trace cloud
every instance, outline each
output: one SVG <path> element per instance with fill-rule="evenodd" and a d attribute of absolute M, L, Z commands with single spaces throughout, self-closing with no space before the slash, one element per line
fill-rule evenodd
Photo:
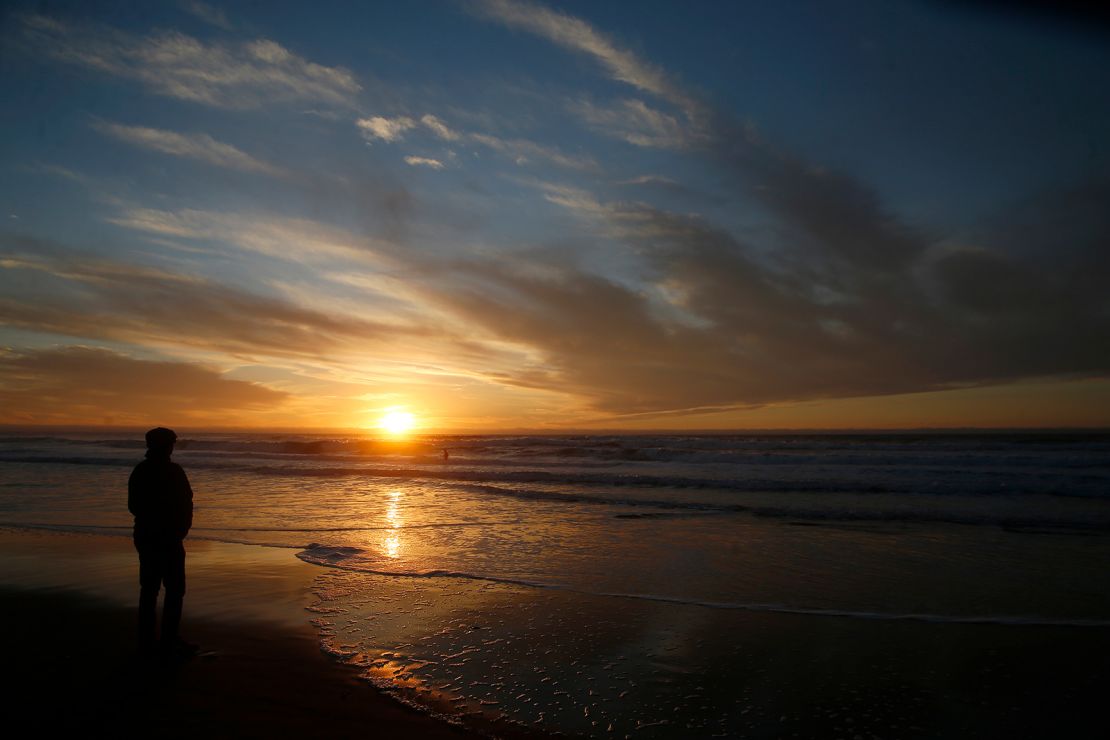
<path fill-rule="evenodd" d="M 667 176 L 656 174 L 648 174 L 615 182 L 614 185 L 635 188 L 650 193 L 654 192 L 666 197 L 673 203 L 686 203 L 702 209 L 706 206 L 720 206 L 729 202 L 728 198 L 723 197 L 719 194 L 707 192 L 687 185 Z"/>
<path fill-rule="evenodd" d="M 699 117 L 700 105 L 684 91 L 661 69 L 640 58 L 635 54 L 618 46 L 583 20 L 555 11 L 536 3 L 513 0 L 479 0 L 474 7 L 481 14 L 498 21 L 509 27 L 533 33 L 567 49 L 593 57 L 615 79 L 657 96 L 679 107 L 692 119 Z"/>
<path fill-rule="evenodd" d="M 460 134 L 450 128 L 441 120 L 435 116 L 430 114 L 426 114 L 420 119 L 422 124 L 430 130 L 441 139 L 449 141 L 455 141 L 460 138 Z"/>
<path fill-rule="evenodd" d="M 478 14 L 500 22 L 511 28 L 529 32 L 571 51 L 592 58 L 603 67 L 611 78 L 653 95 L 677 108 L 684 120 L 650 106 L 642 100 L 626 99 L 609 106 L 601 106 L 585 100 L 572 103 L 569 108 L 590 126 L 608 135 L 642 147 L 681 149 L 693 145 L 705 137 L 713 114 L 710 108 L 682 89 L 678 83 L 662 69 L 617 44 L 585 21 L 526 0 L 478 0 L 473 6 Z"/>
<path fill-rule="evenodd" d="M 166 270 L 82 254 L 42 240 L 8 236 L 0 250 L 0 327 L 91 342 L 121 343 L 178 354 L 202 352 L 235 364 L 254 363 L 281 368 L 313 368 L 312 374 L 326 380 L 321 387 L 334 390 L 338 381 L 366 389 L 386 384 L 423 388 L 419 396 L 435 385 L 488 382 L 490 374 L 519 365 L 513 348 L 487 340 L 427 304 L 414 303 L 413 285 L 435 270 L 417 253 L 388 271 L 371 269 L 365 262 L 334 267 L 347 282 L 319 272 L 327 288 L 296 283 L 274 285 L 285 298 L 255 293 L 209 279 Z M 328 423 L 349 423 L 351 406 L 336 407 Z M 326 398 L 297 397 L 296 404 L 329 406 Z"/>
<path fill-rule="evenodd" d="M 760 205 L 772 220 L 768 244 L 750 245 L 706 220 L 635 204 L 606 202 L 583 190 L 541 183 L 545 198 L 587 219 L 598 237 L 622 242 L 647 277 L 638 283 L 605 278 L 571 263 L 539 271 L 470 265 L 491 286 L 458 306 L 513 341 L 530 342 L 548 361 L 543 381 L 579 389 L 601 408 L 623 413 L 711 407 L 902 392 L 999 382 L 1026 377 L 1109 372 L 1110 358 L 1096 337 L 1108 330 L 1106 302 L 1094 289 L 1075 290 L 1087 273 L 1099 274 L 1095 250 L 1068 250 L 1069 258 L 1053 268 L 1068 279 L 1046 279 L 1033 256 L 1061 249 L 1050 240 L 1017 257 L 1012 239 L 990 246 L 946 247 L 936 235 L 907 225 L 888 209 L 876 192 L 849 174 L 826 169 L 768 143 L 751 125 L 689 100 L 665 73 L 617 47 L 583 21 L 531 4 L 498 0 L 481 4 L 488 15 L 600 60 L 612 76 L 679 106 L 696 125 L 697 136 L 686 136 L 677 120 L 638 101 L 622 101 L 608 108 L 580 102 L 573 108 L 590 124 L 642 146 L 684 146 L 724 174 L 729 199 Z M 558 314 L 574 315 L 578 303 L 608 308 L 623 319 L 599 334 L 584 316 L 577 340 L 564 336 Z M 1110 229 L 1091 218 L 1081 243 L 1104 242 Z M 605 351 L 615 330 L 624 338 L 617 352 Z M 625 183 L 661 187 L 659 180 Z M 536 377 L 522 372 L 520 382 Z"/>
<path fill-rule="evenodd" d="M 391 143 L 402 140 L 405 134 L 421 125 L 438 138 L 449 141 L 463 140 L 489 148 L 511 159 L 518 165 L 525 165 L 537 161 L 544 161 L 564 168 L 580 170 L 592 170 L 597 168 L 597 162 L 588 156 L 568 154 L 555 147 L 547 146 L 523 138 L 507 139 L 485 133 L 459 132 L 452 129 L 440 119 L 429 113 L 416 120 L 407 116 L 389 118 L 378 116 L 356 120 L 356 124 L 368 141 L 380 140 Z M 409 165 L 413 163 L 406 158 Z"/>
<path fill-rule="evenodd" d="M 230 30 L 234 27 L 228 19 L 226 14 L 223 10 L 198 0 L 181 0 L 180 5 L 186 11 L 207 23 L 224 30 Z"/>
<path fill-rule="evenodd" d="M 594 218 L 612 215 L 612 209 L 602 204 L 594 194 L 580 188 L 543 182 L 538 182 L 537 186 L 545 193 L 544 197 L 547 201 L 564 207 L 578 214 Z"/>
<path fill-rule="evenodd" d="M 1101 338 L 1110 334 L 1110 300 L 1093 275 L 1106 275 L 1106 259 L 1098 249 L 1077 250 L 1054 265 L 1055 275 L 1047 279 L 1034 259 L 1020 259 L 991 247 L 944 247 L 902 226 L 885 213 L 869 190 L 822 172 L 810 183 L 767 195 L 785 219 L 798 219 L 789 248 L 771 257 L 703 219 L 633 204 L 607 203 L 572 188 L 547 186 L 548 199 L 605 224 L 604 236 L 621 240 L 642 260 L 644 280 L 632 284 L 592 272 L 566 259 L 529 253 L 457 261 L 450 266 L 459 283 L 429 296 L 477 327 L 540 353 L 541 362 L 510 371 L 502 381 L 527 387 L 548 387 L 584 397 L 596 408 L 612 414 L 696 412 L 802 400 L 882 395 L 1002 383 L 1033 377 L 1104 377 L 1110 373 L 1110 347 Z M 1094 214 L 1084 242 L 1103 245 L 1110 233 Z M 819 193 L 836 199 L 829 209 L 810 200 Z M 1053 252 L 1048 241 L 1036 253 Z M 843 222 L 830 214 L 842 209 Z M 1044 214 L 1050 224 L 1060 216 Z"/>
<path fill-rule="evenodd" d="M 610 107 L 600 107 L 588 101 L 579 101 L 571 104 L 571 110 L 592 126 L 611 136 L 622 139 L 635 146 L 678 149 L 688 146 L 692 139 L 681 123 L 675 117 L 654 109 L 642 101 L 633 99 L 625 99 Z"/>
<path fill-rule="evenodd" d="M 390 246 L 368 237 L 357 237 L 348 232 L 310 220 L 263 213 L 209 211 L 196 209 L 167 210 L 129 206 L 121 209 L 118 215 L 105 220 L 130 229 L 155 235 L 211 241 L 226 247 L 235 247 L 265 255 L 272 258 L 307 264 L 339 259 L 359 261 L 365 264 L 373 264 L 377 253 L 390 250 Z"/>
<path fill-rule="evenodd" d="M 256 383 L 230 379 L 216 369 L 183 362 L 139 359 L 106 349 L 83 346 L 65 346 L 19 352 L 0 351 L 0 405 L 4 410 L 0 418 L 6 423 L 153 423 L 157 420 L 182 420 L 203 418 L 232 411 L 258 411 L 281 405 L 289 398 L 288 394 Z"/>
<path fill-rule="evenodd" d="M 429 336 L 429 330 L 389 315 L 377 319 L 306 307 L 283 299 L 253 293 L 207 279 L 84 255 L 40 240 L 7 238 L 0 256 L 0 279 L 5 285 L 4 297 L 0 299 L 0 325 L 66 336 L 110 340 L 169 347 L 189 347 L 240 355 L 293 358 L 358 353 L 401 345 L 403 340 Z"/>
<path fill-rule="evenodd" d="M 233 146 L 216 140 L 206 134 L 183 134 L 167 130 L 102 122 L 93 125 L 98 131 L 134 145 L 171 155 L 198 160 L 220 167 L 283 177 L 289 174 L 281 168 L 258 159 Z"/>
<path fill-rule="evenodd" d="M 356 120 L 356 124 L 362 131 L 367 140 L 379 139 L 388 142 L 392 142 L 400 140 L 405 132 L 415 127 L 416 123 L 412 118 L 401 116 L 392 119 L 378 116 Z"/>
<path fill-rule="evenodd" d="M 89 187 L 93 187 L 93 180 L 87 176 L 65 167 L 54 164 L 41 163 L 28 168 L 27 170 L 35 173 L 44 174 L 63 179 L 67 181 Z"/>
<path fill-rule="evenodd" d="M 486 134 L 473 133 L 467 138 L 489 148 L 511 159 L 518 165 L 525 165 L 537 160 L 542 160 L 565 168 L 579 170 L 593 170 L 597 168 L 597 162 L 589 156 L 567 154 L 556 148 L 542 145 L 526 139 L 506 139 Z"/>
<path fill-rule="evenodd" d="M 168 31 L 146 36 L 138 36 L 110 27 L 82 27 L 41 15 L 31 15 L 24 18 L 25 31 L 35 45 L 54 59 L 89 68 L 114 76 L 138 81 L 154 93 L 221 108 L 248 109 L 270 104 L 309 101 L 349 106 L 361 88 L 350 71 L 342 67 L 329 67 L 312 62 L 288 50 L 274 41 L 262 39 L 239 44 L 207 43 L 178 32 Z"/>
<path fill-rule="evenodd" d="M 434 159 L 416 156 L 405 156 L 404 161 L 411 166 L 422 166 L 434 169 L 443 169 L 444 167 L 443 163 L 438 160 Z"/>

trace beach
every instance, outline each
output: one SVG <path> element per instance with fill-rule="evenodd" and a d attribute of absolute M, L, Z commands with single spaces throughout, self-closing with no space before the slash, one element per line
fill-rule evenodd
<path fill-rule="evenodd" d="M 1110 380 L 1110 16 L 1074 4 L 922 1 L 815 3 L 456 0 L 426 3 L 6 0 L 1 8 L 0 295 L 0 596 L 13 733 L 237 738 L 460 737 L 652 740 L 1102 740 L 1110 734 Z"/>
<path fill-rule="evenodd" d="M 6 562 L 33 555 L 38 575 L 8 570 L 0 592 L 5 634 L 13 636 L 5 661 L 16 677 L 13 705 L 25 716 L 45 718 L 51 728 L 131 734 L 154 732 L 163 737 L 284 737 L 305 736 L 354 737 L 391 732 L 418 737 L 465 737 L 490 732 L 499 736 L 543 736 L 526 728 L 475 724 L 468 730 L 403 706 L 370 686 L 360 670 L 324 655 L 303 611 L 314 569 L 290 557 L 284 565 L 251 555 L 249 546 L 200 547 L 193 560 L 185 626 L 187 636 L 201 645 L 201 655 L 188 661 L 152 665 L 138 659 L 133 644 L 134 610 L 124 597 L 129 544 L 124 538 L 7 530 L 0 533 L 0 547 Z M 816 618 L 804 615 L 751 614 L 703 683 L 727 678 L 727 684 L 708 687 L 703 711 L 714 721 L 713 708 L 730 695 L 744 698 L 747 737 L 1071 737 L 1099 737 L 1102 727 L 1101 699 L 1110 678 L 1110 630 L 961 624 L 878 623 L 849 618 Z M 545 645 L 567 646 L 571 630 L 619 643 L 621 635 L 595 632 L 605 613 L 561 614 Z M 230 548 L 258 569 L 243 577 L 217 567 Z M 667 664 L 673 646 L 656 646 L 653 664 Z M 707 624 L 701 640 L 723 644 Z M 724 735 L 691 728 L 691 737 Z M 653 728 L 645 725 L 633 736 L 651 736 Z"/>
<path fill-rule="evenodd" d="M 246 553 L 242 557 L 259 569 L 236 580 L 235 571 L 219 570 L 212 553 L 190 552 L 190 586 L 184 634 L 201 647 L 199 657 L 180 661 L 146 661 L 138 656 L 134 639 L 136 586 L 131 542 L 122 538 L 6 530 L 0 533 L 0 548 L 8 565 L 22 558 L 28 569 L 7 567 L 0 585 L 0 605 L 6 639 L 5 662 L 15 688 L 10 706 L 21 716 L 43 728 L 131 736 L 155 734 L 160 737 L 364 737 L 368 732 L 439 738 L 466 738 L 467 732 L 392 701 L 359 679 L 357 671 L 325 656 L 298 600 L 304 596 L 313 569 L 292 558 L 265 567 Z"/>
<path fill-rule="evenodd" d="M 191 434 L 175 456 L 191 474 L 198 508 L 189 539 L 184 637 L 201 644 L 201 656 L 154 677 L 137 670 L 132 642 L 138 566 L 120 496 L 135 453 L 130 439 L 99 435 L 0 438 L 0 489 L 5 495 L 0 574 L 8 633 L 16 636 L 22 703 L 44 713 L 61 698 L 81 708 L 63 721 L 117 726 L 140 722 L 135 697 L 147 697 L 160 722 L 226 736 L 355 735 L 369 725 L 429 736 L 467 732 L 499 736 L 961 738 L 1100 737 L 1103 697 L 1110 684 L 1110 542 L 1107 533 L 1105 436 L 770 437 L 444 438 L 384 447 L 369 439 Z M 434 454 L 450 443 L 450 465 Z"/>

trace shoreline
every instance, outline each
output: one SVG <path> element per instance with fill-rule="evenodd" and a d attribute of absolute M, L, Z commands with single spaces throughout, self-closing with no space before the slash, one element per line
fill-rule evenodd
<path fill-rule="evenodd" d="M 1103 697 L 1110 682 L 1110 627 L 858 619 L 844 616 L 706 609 L 692 604 L 662 604 L 563 591 L 385 576 L 324 568 L 303 562 L 292 549 L 187 539 L 189 583 L 182 634 L 210 652 L 171 671 L 146 671 L 135 659 L 133 636 L 138 564 L 129 537 L 0 527 L 0 594 L 16 683 L 14 705 L 28 716 L 86 732 L 91 728 L 177 737 L 206 733 L 218 736 L 268 737 L 292 735 L 351 737 L 377 731 L 413 733 L 416 737 L 550 737 L 586 721 L 597 725 L 596 735 L 660 737 L 748 736 L 752 737 L 981 738 L 1101 737 Z M 566 716 L 531 718 L 516 705 L 483 717 L 482 705 L 501 706 L 518 691 Z M 460 657 L 443 680 L 420 667 Z M 414 675 L 436 691 L 405 694 Z M 430 714 L 438 709 L 460 718 L 461 727 Z M 635 689 L 640 697 L 621 705 L 619 692 Z M 927 604 L 930 584 L 922 582 L 918 595 Z M 946 590 L 955 584 L 941 577 L 932 586 Z"/>
<path fill-rule="evenodd" d="M 165 737 L 364 736 L 368 729 L 432 738 L 478 737 L 477 733 L 401 704 L 361 678 L 357 669 L 326 656 L 303 608 L 290 614 L 290 607 L 307 600 L 307 588 L 317 569 L 287 553 L 241 553 L 260 567 L 241 576 L 219 571 L 228 547 L 263 550 L 246 545 L 214 547 L 187 541 L 191 559 L 182 634 L 200 645 L 201 655 L 183 662 L 140 661 L 134 641 L 135 605 L 125 602 L 127 590 L 137 599 L 137 566 L 129 538 L 8 529 L 0 529 L 0 550 L 5 556 L 0 574 L 2 629 L 11 638 L 5 656 L 10 676 L 17 677 L 12 706 L 29 719 L 84 732 L 97 729 L 125 735 L 156 732 Z"/>

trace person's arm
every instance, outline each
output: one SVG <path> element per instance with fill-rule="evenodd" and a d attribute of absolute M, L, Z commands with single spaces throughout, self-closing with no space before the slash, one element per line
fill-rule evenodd
<path fill-rule="evenodd" d="M 128 511 L 138 517 L 142 506 L 141 489 L 139 467 L 134 468 L 128 480 Z"/>
<path fill-rule="evenodd" d="M 184 470 L 178 465 L 178 470 L 180 474 L 180 513 L 182 528 L 180 535 L 183 540 L 192 527 L 193 513 L 193 492 L 187 476 Z"/>

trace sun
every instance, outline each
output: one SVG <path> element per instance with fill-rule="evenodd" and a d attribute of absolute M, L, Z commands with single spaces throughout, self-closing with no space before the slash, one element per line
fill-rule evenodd
<path fill-rule="evenodd" d="M 409 412 L 398 410 L 391 410 L 381 417 L 379 422 L 379 426 L 390 435 L 399 436 L 406 434 L 413 428 L 415 421 L 414 416 Z"/>

